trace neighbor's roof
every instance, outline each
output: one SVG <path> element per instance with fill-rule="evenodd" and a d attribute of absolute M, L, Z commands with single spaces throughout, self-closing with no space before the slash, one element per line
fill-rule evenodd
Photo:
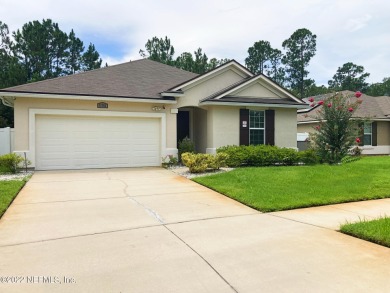
<path fill-rule="evenodd" d="M 79 95 L 116 97 L 143 98 L 162 99 L 160 93 L 165 91 L 176 85 L 198 76 L 197 74 L 186 71 L 148 59 L 139 60 L 102 68 L 94 70 L 37 82 L 1 89 L 0 92 L 32 93 L 66 95 Z"/>
<path fill-rule="evenodd" d="M 353 114 L 353 117 L 358 118 L 366 118 L 374 120 L 390 119 L 390 97 L 388 96 L 374 97 L 363 94 L 360 98 L 362 102 L 358 108 Z M 297 117 L 298 124 L 301 123 L 307 123 L 317 121 L 316 117 L 318 112 L 322 106 L 317 106 L 312 108 L 307 111 L 299 111 Z M 345 96 L 349 96 L 352 103 L 357 100 L 352 91 L 344 91 L 340 92 Z M 313 97 L 316 103 L 321 100 L 325 100 L 334 94 L 330 94 L 320 95 Z M 307 97 L 304 101 L 310 104 Z"/>

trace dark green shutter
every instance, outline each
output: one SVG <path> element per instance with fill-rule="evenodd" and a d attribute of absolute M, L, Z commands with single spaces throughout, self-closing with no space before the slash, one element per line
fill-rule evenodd
<path fill-rule="evenodd" d="M 247 109 L 240 109 L 240 127 L 239 144 L 242 145 L 249 145 L 249 110 Z"/>
<path fill-rule="evenodd" d="M 372 146 L 377 146 L 377 122 L 372 122 Z"/>
<path fill-rule="evenodd" d="M 275 111 L 273 110 L 266 110 L 265 113 L 265 144 L 270 145 L 275 145 Z"/>

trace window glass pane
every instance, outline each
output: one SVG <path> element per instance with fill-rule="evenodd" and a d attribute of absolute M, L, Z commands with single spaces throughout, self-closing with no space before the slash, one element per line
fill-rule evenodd
<path fill-rule="evenodd" d="M 253 145 L 257 145 L 264 144 L 264 130 L 252 129 L 250 129 L 250 144 Z"/>
<path fill-rule="evenodd" d="M 371 134 L 372 132 L 372 124 L 370 123 L 364 123 L 364 133 L 367 134 Z"/>
<path fill-rule="evenodd" d="M 264 128 L 264 111 L 256 111 L 250 110 L 250 128 Z"/>
<path fill-rule="evenodd" d="M 371 134 L 364 134 L 364 145 L 370 145 L 372 144 L 371 139 Z"/>

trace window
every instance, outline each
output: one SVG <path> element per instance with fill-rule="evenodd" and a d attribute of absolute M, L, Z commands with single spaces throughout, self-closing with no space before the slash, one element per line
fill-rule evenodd
<path fill-rule="evenodd" d="M 265 140 L 265 112 L 263 111 L 258 111 L 250 110 L 249 113 L 249 144 L 254 145 L 264 144 Z"/>
<path fill-rule="evenodd" d="M 369 123 L 365 122 L 364 125 L 364 145 L 372 145 L 372 123 Z"/>

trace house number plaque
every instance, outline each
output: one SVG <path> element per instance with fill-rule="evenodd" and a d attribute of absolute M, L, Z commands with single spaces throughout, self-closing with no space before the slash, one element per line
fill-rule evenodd
<path fill-rule="evenodd" d="M 108 103 L 103 102 L 99 102 L 98 104 L 97 102 L 97 108 L 106 108 L 104 109 L 108 108 Z"/>
<path fill-rule="evenodd" d="M 242 127 L 245 128 L 247 127 L 247 121 L 242 121 Z"/>

